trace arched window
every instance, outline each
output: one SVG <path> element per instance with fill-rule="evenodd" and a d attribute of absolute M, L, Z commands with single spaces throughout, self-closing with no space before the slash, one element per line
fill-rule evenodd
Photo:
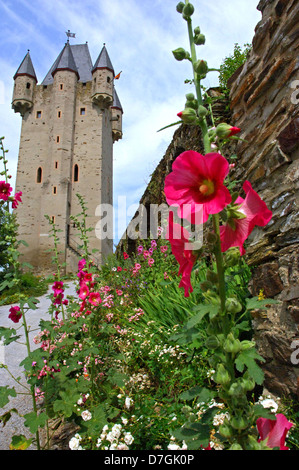
<path fill-rule="evenodd" d="M 26 87 L 28 89 L 32 88 L 31 87 L 31 86 L 30 82 L 27 82 Z"/>
<path fill-rule="evenodd" d="M 78 182 L 79 180 L 79 168 L 77 164 L 75 164 L 74 167 L 74 182 Z"/>
<path fill-rule="evenodd" d="M 41 183 L 42 181 L 42 169 L 40 166 L 37 171 L 37 176 L 36 181 L 37 183 Z"/>

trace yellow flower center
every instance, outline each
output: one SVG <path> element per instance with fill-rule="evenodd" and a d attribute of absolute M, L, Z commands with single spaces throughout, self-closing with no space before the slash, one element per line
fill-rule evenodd
<path fill-rule="evenodd" d="M 213 181 L 209 180 L 203 180 L 199 188 L 200 193 L 205 196 L 209 196 L 215 192 L 215 186 Z"/>

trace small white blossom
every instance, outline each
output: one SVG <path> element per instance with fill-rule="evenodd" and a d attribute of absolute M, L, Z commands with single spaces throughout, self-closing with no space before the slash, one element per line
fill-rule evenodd
<path fill-rule="evenodd" d="M 90 411 L 86 410 L 82 412 L 81 415 L 82 419 L 85 421 L 87 421 L 91 419 L 92 417 L 92 413 L 91 415 Z"/>

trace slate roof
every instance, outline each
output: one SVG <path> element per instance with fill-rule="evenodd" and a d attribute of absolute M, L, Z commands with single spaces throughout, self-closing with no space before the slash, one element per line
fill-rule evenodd
<path fill-rule="evenodd" d="M 113 103 L 112 107 L 114 108 L 118 108 L 119 109 L 123 112 L 123 109 L 120 102 L 119 98 L 115 89 L 114 87 L 113 94 Z"/>
<path fill-rule="evenodd" d="M 99 68 L 106 68 L 112 71 L 114 75 L 114 69 L 110 59 L 109 55 L 105 46 L 106 45 L 104 45 L 101 52 L 98 57 L 92 70 L 92 72 Z"/>
<path fill-rule="evenodd" d="M 17 76 L 22 75 L 27 75 L 35 79 L 37 83 L 37 80 L 38 82 L 36 75 L 32 62 L 29 51 L 28 51 L 22 62 L 17 71 L 15 75 L 14 76 L 14 80 Z"/>
<path fill-rule="evenodd" d="M 53 83 L 53 73 L 58 69 L 69 69 L 74 71 L 78 74 L 80 82 L 87 82 L 92 80 L 92 62 L 88 46 L 89 44 L 71 45 L 67 42 L 63 49 L 57 58 L 44 79 L 41 85 L 49 85 Z"/>

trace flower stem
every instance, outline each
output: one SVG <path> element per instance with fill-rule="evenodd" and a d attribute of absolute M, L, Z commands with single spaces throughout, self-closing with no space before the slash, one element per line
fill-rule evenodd
<path fill-rule="evenodd" d="M 199 107 L 203 105 L 203 100 L 201 88 L 201 81 L 198 77 L 198 74 L 195 72 L 194 65 L 197 61 L 196 48 L 194 41 L 194 38 L 191 17 L 187 21 L 190 46 L 191 52 L 191 56 L 193 67 L 194 82 L 195 86 L 198 103 Z M 205 117 L 200 120 L 199 125 L 202 131 L 202 137 L 204 146 L 204 150 L 205 154 L 210 153 L 211 151 L 211 144 L 208 133 L 208 127 L 206 118 Z M 188 3 L 188 1 L 185 2 Z"/>
<path fill-rule="evenodd" d="M 221 249 L 220 234 L 220 229 L 219 214 L 213 214 L 213 225 L 215 234 L 217 238 L 215 246 L 215 255 L 218 275 L 219 293 L 221 304 L 221 310 L 223 314 L 225 312 L 226 294 L 224 268 L 223 257 Z"/>
<path fill-rule="evenodd" d="M 28 328 L 25 315 L 24 309 L 22 309 L 22 313 L 23 323 L 25 334 L 27 350 L 28 356 L 30 356 L 31 351 L 29 337 Z M 33 384 L 31 387 L 31 391 L 33 407 L 34 412 L 37 414 L 37 409 L 35 397 L 35 388 Z M 37 429 L 36 433 L 37 449 L 38 450 L 40 450 L 40 445 L 39 432 Z"/>

